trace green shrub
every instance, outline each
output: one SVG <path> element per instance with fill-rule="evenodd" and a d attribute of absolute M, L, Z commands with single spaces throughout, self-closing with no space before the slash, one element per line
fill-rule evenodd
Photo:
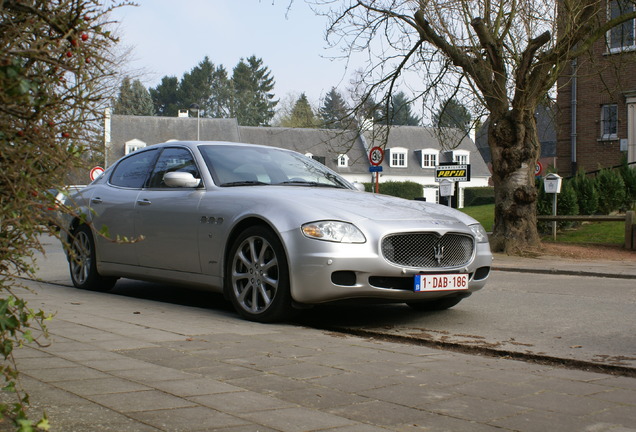
<path fill-rule="evenodd" d="M 601 170 L 597 175 L 596 180 L 596 186 L 599 193 L 599 210 L 601 214 L 609 214 L 620 209 L 624 205 L 626 192 L 625 184 L 619 171 L 605 168 Z"/>
<path fill-rule="evenodd" d="M 379 184 L 379 193 L 407 199 L 415 199 L 423 196 L 423 187 L 421 184 L 409 181 L 402 182 L 388 181 Z M 371 192 L 375 190 L 375 183 L 364 183 L 366 192 Z"/>
<path fill-rule="evenodd" d="M 636 204 L 636 167 L 629 167 L 626 163 L 621 167 L 620 172 L 621 176 L 625 185 L 625 201 L 623 206 L 627 210 L 633 209 Z"/>
<path fill-rule="evenodd" d="M 464 207 L 485 205 L 490 204 L 494 204 L 495 200 L 494 187 L 472 187 L 470 188 L 464 188 Z"/>
<path fill-rule="evenodd" d="M 559 194 L 557 194 L 557 215 L 579 215 L 579 209 L 577 196 L 571 180 L 564 180 Z M 566 221 L 559 223 L 559 228 L 566 228 L 575 225 L 575 223 Z"/>
<path fill-rule="evenodd" d="M 579 170 L 576 175 L 572 180 L 572 186 L 576 193 L 579 210 L 579 214 L 584 215 L 592 215 L 598 213 L 599 200 L 599 196 L 594 179 L 588 177 L 583 170 Z"/>

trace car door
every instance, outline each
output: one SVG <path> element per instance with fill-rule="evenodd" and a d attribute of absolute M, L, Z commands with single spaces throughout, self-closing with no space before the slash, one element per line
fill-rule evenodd
<path fill-rule="evenodd" d="M 169 172 L 187 172 L 200 179 L 199 171 L 189 149 L 182 147 L 166 147 L 162 152 L 157 161 L 147 186 L 137 197 L 135 216 L 135 232 L 144 238 L 138 244 L 138 258 L 141 266 L 183 272 L 200 273 L 201 269 L 199 257 L 198 234 L 200 222 L 199 203 L 205 191 L 203 187 L 193 188 L 171 188 L 164 183 L 163 176 Z"/>
<path fill-rule="evenodd" d="M 107 182 L 95 190 L 90 199 L 89 204 L 93 212 L 94 229 L 105 235 L 96 235 L 98 259 L 105 262 L 133 265 L 138 265 L 136 236 L 134 226 L 134 214 L 137 197 L 144 185 L 153 166 L 159 152 L 155 149 L 135 153 L 119 162 Z"/>

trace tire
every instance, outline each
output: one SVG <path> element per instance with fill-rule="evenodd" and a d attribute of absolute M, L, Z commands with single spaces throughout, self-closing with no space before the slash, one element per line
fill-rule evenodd
<path fill-rule="evenodd" d="M 458 304 L 463 298 L 458 296 L 452 296 L 450 297 L 445 297 L 429 301 L 415 302 L 408 302 L 407 305 L 413 309 L 417 311 L 439 311 L 448 309 Z"/>
<path fill-rule="evenodd" d="M 255 226 L 247 229 L 240 234 L 233 243 L 229 252 L 226 266 L 225 281 L 226 294 L 230 299 L 236 311 L 243 317 L 251 321 L 267 323 L 283 321 L 291 316 L 293 311 L 290 291 L 289 272 L 286 256 L 280 240 L 270 229 L 260 226 Z"/>
<path fill-rule="evenodd" d="M 70 241 L 69 269 L 73 285 L 78 288 L 96 291 L 107 291 L 113 288 L 117 280 L 115 277 L 103 277 L 97 272 L 96 259 L 95 242 L 90 227 L 86 225 L 80 225 L 73 231 Z"/>

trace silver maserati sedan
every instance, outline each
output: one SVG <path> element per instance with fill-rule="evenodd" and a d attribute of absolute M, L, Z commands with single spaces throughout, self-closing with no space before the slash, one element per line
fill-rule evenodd
<path fill-rule="evenodd" d="M 320 163 L 295 152 L 273 147 L 225 142 L 170 142 L 147 147 L 123 157 L 93 182 L 71 198 L 76 211 L 69 226 L 69 266 L 73 285 L 84 289 L 109 290 L 119 278 L 158 281 L 222 292 L 241 316 L 253 321 L 272 322 L 287 319 L 297 310 L 326 302 L 363 299 L 384 302 L 402 302 L 419 311 L 448 309 L 484 286 L 491 269 L 492 257 L 486 232 L 477 221 L 457 210 L 435 204 L 366 193 Z"/>

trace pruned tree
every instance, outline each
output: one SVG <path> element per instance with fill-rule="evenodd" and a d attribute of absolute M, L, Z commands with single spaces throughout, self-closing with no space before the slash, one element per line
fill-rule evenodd
<path fill-rule="evenodd" d="M 317 11 L 329 15 L 328 40 L 343 47 L 347 56 L 355 56 L 358 51 L 364 51 L 368 61 L 358 87 L 365 86 L 366 92 L 387 105 L 395 89 L 407 79 L 414 91 L 423 101 L 422 106 L 437 106 L 436 102 L 453 97 L 474 103 L 469 109 L 475 114 L 488 115 L 490 120 L 488 140 L 492 158 L 492 177 L 495 189 L 495 220 L 491 242 L 492 250 L 512 253 L 540 245 L 540 240 L 536 226 L 536 206 L 537 193 L 534 183 L 534 167 L 540 152 L 534 111 L 552 88 L 570 61 L 586 52 L 611 29 L 636 18 L 635 8 L 624 8 L 624 13 L 607 20 L 608 0 L 434 0 L 349 0 L 337 3 L 327 0 L 314 0 Z M 634 0 L 621 0 L 622 3 L 634 4 Z"/>
<path fill-rule="evenodd" d="M 13 350 L 26 343 L 38 343 L 46 335 L 43 323 L 48 316 L 45 312 L 31 309 L 19 295 L 20 278 L 35 278 L 35 251 L 43 251 L 41 234 L 51 232 L 48 227 L 50 220 L 45 208 L 55 206 L 55 197 L 44 193 L 47 189 L 63 187 L 68 174 L 78 167 L 86 168 L 87 157 L 97 148 L 90 145 L 104 143 L 101 128 L 104 110 L 112 100 L 113 78 L 118 67 L 111 55 L 116 40 L 109 32 L 108 12 L 122 3 L 110 2 L 108 8 L 95 0 L 26 1 L 15 0 L 1 0 L 0 5 L 0 172 L 0 321 L 0 343 L 3 360 L 0 370 L 3 380 L 3 399 L 0 405 L 0 422 L 5 426 L 12 425 L 18 431 L 48 430 L 49 426 L 46 416 L 36 422 L 27 418 L 26 409 L 29 398 L 20 388 Z"/>

